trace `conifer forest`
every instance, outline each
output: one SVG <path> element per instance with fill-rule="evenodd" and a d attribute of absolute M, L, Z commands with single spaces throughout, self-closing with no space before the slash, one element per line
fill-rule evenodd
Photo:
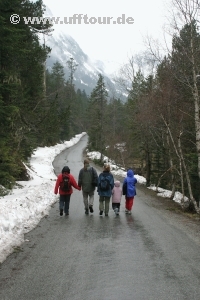
<path fill-rule="evenodd" d="M 54 145 L 70 139 L 76 134 L 86 131 L 89 137 L 88 151 L 99 151 L 103 155 L 107 156 L 126 169 L 130 167 L 134 169 L 135 173 L 144 176 L 147 180 L 147 186 L 152 184 L 172 191 L 172 197 L 177 190 L 189 198 L 191 209 L 197 212 L 200 198 L 200 32 L 197 18 L 200 8 L 197 1 L 190 1 L 193 6 L 193 11 L 180 0 L 174 0 L 174 4 L 184 18 L 181 29 L 175 21 L 171 45 L 167 53 L 161 56 L 158 52 L 159 46 L 148 41 L 146 52 L 137 57 L 131 57 L 115 78 L 116 86 L 120 86 L 126 94 L 126 100 L 115 97 L 115 91 L 110 91 L 102 74 L 98 75 L 96 85 L 91 94 L 87 95 L 85 91 L 76 88 L 74 77 L 78 66 L 73 58 L 66 58 L 66 64 L 69 70 L 69 78 L 65 77 L 64 66 L 56 60 L 51 70 L 46 68 L 46 57 L 51 54 L 51 49 L 42 42 L 43 36 L 51 34 L 53 27 L 50 23 L 26 25 L 22 19 L 16 27 L 10 21 L 10 15 L 16 12 L 23 15 L 36 16 L 43 16 L 44 8 L 42 0 L 34 2 L 27 0 L 6 0 L 0 2 L 0 179 L 0 186 L 10 190 L 17 180 L 28 180 L 23 162 L 27 162 L 35 148 Z"/>

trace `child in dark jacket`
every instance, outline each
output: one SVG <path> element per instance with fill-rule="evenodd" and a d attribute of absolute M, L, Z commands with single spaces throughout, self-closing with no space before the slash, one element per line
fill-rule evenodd
<path fill-rule="evenodd" d="M 66 166 L 62 169 L 62 173 L 58 175 L 54 190 L 54 193 L 57 194 L 59 189 L 60 198 L 59 205 L 60 212 L 60 216 L 64 215 L 63 214 L 63 209 L 64 211 L 66 216 L 69 215 L 69 207 L 71 194 L 73 193 L 72 185 L 75 189 L 81 190 L 81 187 L 79 187 L 74 177 L 70 174 L 70 170 L 68 166 Z M 69 176 L 69 190 L 67 191 L 62 190 L 61 186 L 63 182 L 63 175 L 66 174 Z"/>
<path fill-rule="evenodd" d="M 113 190 L 112 191 L 112 207 L 113 209 L 117 216 L 118 215 L 119 215 L 121 199 L 122 197 L 122 189 L 120 185 L 120 181 L 115 181 Z"/>
<path fill-rule="evenodd" d="M 127 176 L 124 180 L 123 185 L 123 195 L 125 195 L 125 213 L 131 214 L 131 211 L 133 206 L 134 200 L 134 196 L 136 195 L 136 191 L 135 184 L 137 183 L 137 179 L 134 177 L 134 173 L 130 168 L 127 172 Z"/>
<path fill-rule="evenodd" d="M 112 190 L 114 186 L 114 178 L 111 172 L 110 171 L 110 165 L 108 164 L 104 164 L 103 168 L 103 172 L 99 175 L 98 180 L 98 184 L 97 191 L 99 195 L 99 204 L 100 216 L 104 215 L 103 214 L 103 210 L 105 212 L 105 216 L 108 216 L 109 211 L 109 207 L 110 199 L 112 194 Z M 106 189 L 103 186 L 102 187 L 103 183 L 107 182 L 108 186 Z"/>

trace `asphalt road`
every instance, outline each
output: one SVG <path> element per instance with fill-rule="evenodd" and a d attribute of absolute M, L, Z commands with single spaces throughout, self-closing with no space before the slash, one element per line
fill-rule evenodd
<path fill-rule="evenodd" d="M 81 192 L 74 190 L 71 199 L 69 215 L 60 217 L 57 202 L 52 208 L 49 215 L 42 219 L 38 227 L 28 233 L 25 238 L 30 241 L 22 244 L 18 251 L 9 256 L 0 268 L 0 300 L 58 300 L 89 300 L 165 300 L 169 299 L 178 300 L 200 300 L 200 241 L 198 236 L 190 234 L 183 220 L 176 220 L 176 216 L 169 212 L 158 209 L 151 205 L 153 196 L 147 193 L 138 185 L 136 198 L 132 215 L 125 215 L 123 198 L 120 216 L 116 216 L 110 208 L 109 217 L 100 217 L 98 207 L 98 195 L 95 193 L 94 214 L 85 215 Z M 55 173 L 59 173 L 64 165 L 68 165 L 77 180 L 80 169 L 83 165 L 82 153 L 88 139 L 85 135 L 78 144 L 60 154 L 54 161 Z"/>

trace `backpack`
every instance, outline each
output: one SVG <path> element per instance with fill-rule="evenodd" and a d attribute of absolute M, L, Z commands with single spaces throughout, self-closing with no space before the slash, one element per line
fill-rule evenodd
<path fill-rule="evenodd" d="M 106 191 L 110 189 L 110 184 L 109 177 L 106 175 L 102 174 L 102 177 L 101 175 L 99 186 L 102 191 Z"/>
<path fill-rule="evenodd" d="M 98 179 L 97 174 L 95 177 L 95 172 L 92 166 L 92 185 L 95 187 L 99 186 L 98 185 Z"/>
<path fill-rule="evenodd" d="M 70 183 L 70 178 L 69 174 L 63 173 L 62 176 L 62 182 L 60 184 L 60 189 L 63 191 L 70 191 L 71 186 Z"/>
<path fill-rule="evenodd" d="M 126 197 L 127 193 L 127 182 L 126 182 L 124 183 L 123 184 L 123 195 L 125 195 Z"/>

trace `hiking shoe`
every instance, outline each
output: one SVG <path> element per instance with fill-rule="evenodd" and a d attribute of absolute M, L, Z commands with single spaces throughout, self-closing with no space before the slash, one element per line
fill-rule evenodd
<path fill-rule="evenodd" d="M 94 212 L 93 207 L 94 206 L 89 206 L 90 213 L 93 213 Z"/>
<path fill-rule="evenodd" d="M 65 214 L 65 216 L 69 215 L 69 211 L 68 210 Z"/>
<path fill-rule="evenodd" d="M 89 210 L 87 209 L 85 209 L 85 214 L 89 214 Z"/>
<path fill-rule="evenodd" d="M 60 216 L 64 215 L 63 214 L 63 209 L 60 209 Z"/>
<path fill-rule="evenodd" d="M 102 216 L 103 215 L 103 211 L 100 211 L 99 215 Z"/>

